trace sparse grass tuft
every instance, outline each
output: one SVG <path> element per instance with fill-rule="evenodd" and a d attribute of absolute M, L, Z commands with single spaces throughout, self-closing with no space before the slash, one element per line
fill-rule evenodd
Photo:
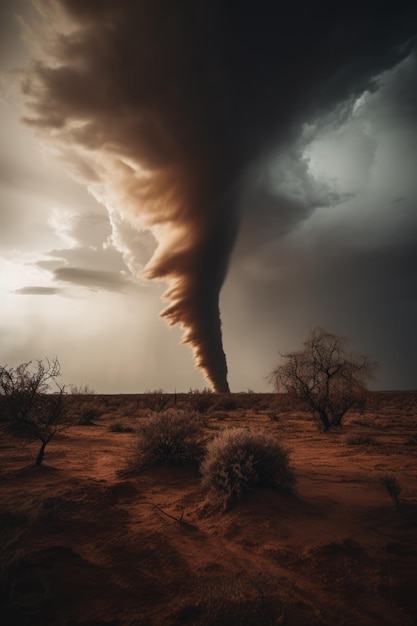
<path fill-rule="evenodd" d="M 207 445 L 207 453 L 201 467 L 204 485 L 209 488 L 214 499 L 225 508 L 234 500 L 240 498 L 244 492 L 253 487 L 269 487 L 288 490 L 292 488 L 295 481 L 295 477 L 288 460 L 288 453 L 274 438 L 259 434 L 255 434 L 242 429 L 237 428 L 225 430 Z"/>

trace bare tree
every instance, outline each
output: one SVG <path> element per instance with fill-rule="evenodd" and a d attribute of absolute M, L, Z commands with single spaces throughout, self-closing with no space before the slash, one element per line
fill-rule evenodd
<path fill-rule="evenodd" d="M 371 379 L 376 368 L 376 362 L 371 361 L 367 356 L 359 355 L 347 351 L 345 338 L 331 333 L 319 326 L 308 337 L 300 350 L 281 355 L 285 362 L 277 366 L 269 376 L 269 380 L 277 391 L 285 391 L 301 400 L 309 409 L 314 417 L 326 432 L 333 426 L 340 426 L 343 418 L 349 409 L 363 405 L 366 395 L 366 382 Z"/>
<path fill-rule="evenodd" d="M 46 446 L 58 431 L 67 425 L 66 418 L 67 408 L 65 387 L 58 384 L 57 380 L 61 372 L 60 363 L 56 357 L 51 361 L 45 358 L 45 361 L 38 360 L 35 365 L 30 362 L 24 363 L 14 368 L 0 365 L 0 422 L 3 429 L 16 437 L 22 438 L 28 441 L 41 441 L 41 446 L 35 463 L 38 467 L 42 463 Z"/>

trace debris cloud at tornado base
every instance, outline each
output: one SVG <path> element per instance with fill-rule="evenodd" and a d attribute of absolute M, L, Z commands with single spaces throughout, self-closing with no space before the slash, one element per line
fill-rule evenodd
<path fill-rule="evenodd" d="M 222 342 L 219 296 L 239 227 L 239 203 L 243 181 L 253 163 L 269 151 L 286 144 L 301 123 L 310 122 L 342 101 L 369 88 L 372 76 L 402 59 L 410 50 L 415 15 L 398 11 L 394 3 L 384 12 L 374 12 L 372 2 L 361 8 L 361 15 L 348 17 L 302 2 L 286 6 L 266 1 L 221 2 L 216 0 L 118 0 L 60 0 L 56 2 L 41 2 L 42 21 L 29 38 L 38 45 L 31 64 L 21 75 L 21 86 L 27 109 L 26 123 L 57 149 L 75 175 L 83 179 L 113 215 L 113 229 L 123 219 L 136 231 L 151 229 L 158 245 L 143 271 L 145 278 L 166 280 L 168 305 L 162 314 L 170 324 L 180 324 L 184 330 L 184 341 L 192 346 L 197 364 L 217 392 L 229 391 L 226 360 Z M 120 249 L 135 257 L 133 244 L 114 233 Z"/>

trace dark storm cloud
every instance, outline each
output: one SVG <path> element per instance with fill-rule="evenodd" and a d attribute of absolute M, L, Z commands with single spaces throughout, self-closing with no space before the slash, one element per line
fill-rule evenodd
<path fill-rule="evenodd" d="M 307 193 L 312 185 L 322 183 L 302 167 L 287 163 L 284 169 L 292 184 L 287 186 L 288 193 L 298 195 L 297 219 L 280 221 L 281 212 L 271 204 L 272 209 L 257 222 L 255 216 L 249 215 L 244 224 L 234 254 L 230 279 L 223 302 L 225 322 L 230 329 L 229 341 L 236 343 L 245 332 L 245 350 L 250 356 L 249 372 L 253 373 L 252 364 L 261 363 L 260 376 L 269 370 L 265 364 L 270 358 L 271 370 L 281 353 L 297 348 L 314 325 L 321 324 L 335 332 L 349 337 L 357 350 L 372 355 L 380 364 L 374 387 L 381 389 L 415 389 L 417 384 L 415 361 L 417 336 L 415 329 L 417 298 L 415 272 L 417 265 L 417 184 L 415 173 L 417 154 L 417 107 L 409 106 L 416 94 L 411 89 L 417 77 L 417 58 L 411 55 L 395 67 L 377 77 L 377 90 L 362 95 L 351 111 L 350 118 L 317 121 L 317 131 L 313 137 L 313 147 L 304 145 L 313 160 L 319 156 L 316 167 L 327 175 L 319 206 L 312 212 L 308 208 L 315 194 Z M 326 185 L 329 190 L 351 188 L 350 196 L 336 195 L 334 204 L 326 202 Z M 275 159 L 269 169 L 278 170 L 279 188 L 285 186 L 280 161 Z M 232 356 L 231 366 L 234 372 L 246 362 L 240 349 L 238 359 Z M 246 331 L 248 327 L 257 329 L 253 339 Z M 229 291 L 240 304 L 231 306 Z M 332 147 L 328 153 L 322 150 L 323 145 Z M 311 177 L 311 185 L 307 184 L 306 175 Z"/>
<path fill-rule="evenodd" d="M 263 154 L 290 141 L 299 124 L 334 107 L 338 102 L 364 90 L 375 74 L 392 65 L 408 53 L 407 40 L 415 34 L 416 9 L 402 10 L 398 3 L 363 3 L 359 13 L 311 2 L 274 3 L 268 0 L 229 2 L 213 0 L 142 0 L 62 0 L 51 5 L 63 10 L 47 14 L 41 39 L 47 43 L 47 56 L 40 55 L 21 82 L 29 112 L 26 122 L 51 139 L 78 150 L 80 169 L 90 159 L 96 182 L 101 180 L 104 201 L 128 216 L 134 226 L 152 228 L 159 244 L 146 269 L 146 277 L 169 279 L 168 306 L 163 314 L 170 323 L 180 323 L 185 329 L 185 340 L 192 345 L 198 363 L 218 392 L 228 390 L 226 359 L 223 351 L 218 300 L 240 221 L 238 206 L 245 171 Z M 76 280 L 75 268 L 61 268 L 61 279 Z M 283 222 L 291 222 L 293 206 L 287 206 Z M 268 211 L 268 197 L 263 199 L 264 211 Z"/>
<path fill-rule="evenodd" d="M 258 163 L 247 180 L 242 191 L 240 206 L 243 224 L 239 235 L 238 251 L 244 254 L 257 249 L 272 239 L 281 238 L 288 234 L 301 222 L 306 219 L 319 207 L 330 207 L 343 201 L 346 197 L 315 180 L 309 171 L 309 164 L 303 153 L 307 140 L 301 135 L 292 147 L 273 156 L 269 155 L 267 159 Z"/>
<path fill-rule="evenodd" d="M 122 291 L 131 283 L 121 274 L 116 272 L 97 270 L 86 269 L 77 267 L 60 267 L 53 270 L 53 275 L 56 280 L 65 282 L 85 287 L 94 290 L 102 289 L 112 291 Z"/>
<path fill-rule="evenodd" d="M 59 295 L 62 291 L 61 289 L 49 287 L 35 286 L 27 286 L 13 291 L 13 293 L 20 295 L 43 295 L 47 296 L 52 295 Z"/>

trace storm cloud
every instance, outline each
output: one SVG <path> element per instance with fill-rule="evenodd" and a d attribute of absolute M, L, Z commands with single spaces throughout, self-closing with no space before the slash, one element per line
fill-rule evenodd
<path fill-rule="evenodd" d="M 258 161 L 279 148 L 289 147 L 300 127 L 331 111 L 338 104 L 373 88 L 372 78 L 409 54 L 414 41 L 416 9 L 400 10 L 398 3 L 363 3 L 359 15 L 313 3 L 233 2 L 183 0 L 176 2 L 164 0 L 62 0 L 42 4 L 44 18 L 36 36 L 40 49 L 20 81 L 27 108 L 26 123 L 58 149 L 75 176 L 83 179 L 109 211 L 115 241 L 134 267 L 130 233 L 151 230 L 158 245 L 136 265 L 144 265 L 144 277 L 168 280 L 166 320 L 184 326 L 184 340 L 192 346 L 197 363 L 216 391 L 228 391 L 227 368 L 222 342 L 219 299 L 242 214 L 250 202 L 266 214 L 276 215 L 271 206 L 283 207 L 278 220 L 284 229 L 313 210 L 319 200 L 312 197 L 310 204 L 253 190 L 242 198 Z"/>

